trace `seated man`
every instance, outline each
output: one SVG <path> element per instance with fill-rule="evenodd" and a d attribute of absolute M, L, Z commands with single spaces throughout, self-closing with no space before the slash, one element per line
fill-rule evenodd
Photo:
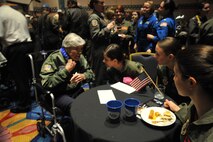
<path fill-rule="evenodd" d="M 84 56 L 81 54 L 83 46 L 84 46 L 85 42 L 81 37 L 74 33 L 69 33 L 64 39 L 62 43 L 62 47 L 58 50 L 55 51 L 51 54 L 48 57 L 43 64 L 40 73 L 42 86 L 51 91 L 54 95 L 56 99 L 56 106 L 60 108 L 65 114 L 69 114 L 69 111 L 74 98 L 76 98 L 79 94 L 83 92 L 83 90 L 81 86 L 82 81 L 92 79 L 94 78 L 94 74 L 90 68 Z"/>

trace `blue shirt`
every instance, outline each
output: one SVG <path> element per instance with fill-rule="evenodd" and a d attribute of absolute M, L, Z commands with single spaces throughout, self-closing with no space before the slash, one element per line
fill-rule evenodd
<path fill-rule="evenodd" d="M 155 28 L 156 28 L 157 34 L 155 35 L 153 40 L 156 42 L 160 40 L 164 39 L 169 36 L 172 37 L 176 36 L 175 35 L 176 26 L 175 19 L 173 18 L 165 18 L 160 21 L 158 23 Z"/>
<path fill-rule="evenodd" d="M 155 26 L 157 24 L 158 20 L 156 16 L 152 14 L 153 15 L 149 15 L 151 16 L 146 20 L 144 16 L 141 16 L 139 20 L 138 21 L 137 29 L 136 30 L 135 43 L 137 43 L 139 53 L 141 51 L 145 51 L 149 49 L 153 50 L 155 43 L 154 45 L 152 41 L 147 39 L 147 34 L 151 34 L 154 35 L 155 33 L 154 25 Z"/>

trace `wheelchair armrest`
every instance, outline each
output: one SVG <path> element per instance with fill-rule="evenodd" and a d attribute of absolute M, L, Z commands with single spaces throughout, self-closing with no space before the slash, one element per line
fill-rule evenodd
<path fill-rule="evenodd" d="M 35 86 L 37 90 L 43 94 L 50 94 L 51 92 L 47 90 L 39 83 L 33 83 L 34 87 Z"/>

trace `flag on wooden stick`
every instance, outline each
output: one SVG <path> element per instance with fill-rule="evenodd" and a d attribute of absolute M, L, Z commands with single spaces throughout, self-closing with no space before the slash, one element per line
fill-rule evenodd
<path fill-rule="evenodd" d="M 137 90 L 135 91 L 138 91 L 142 89 L 144 87 L 150 82 L 151 82 L 149 78 L 145 73 L 146 72 L 143 72 L 131 82 L 130 85 L 131 86 Z"/>

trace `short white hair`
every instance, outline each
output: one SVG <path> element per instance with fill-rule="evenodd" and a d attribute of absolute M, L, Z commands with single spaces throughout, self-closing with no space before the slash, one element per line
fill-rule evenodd
<path fill-rule="evenodd" d="M 83 39 L 78 35 L 74 33 L 69 33 L 64 39 L 62 43 L 62 46 L 65 48 L 74 48 L 85 45 L 85 40 Z"/>

